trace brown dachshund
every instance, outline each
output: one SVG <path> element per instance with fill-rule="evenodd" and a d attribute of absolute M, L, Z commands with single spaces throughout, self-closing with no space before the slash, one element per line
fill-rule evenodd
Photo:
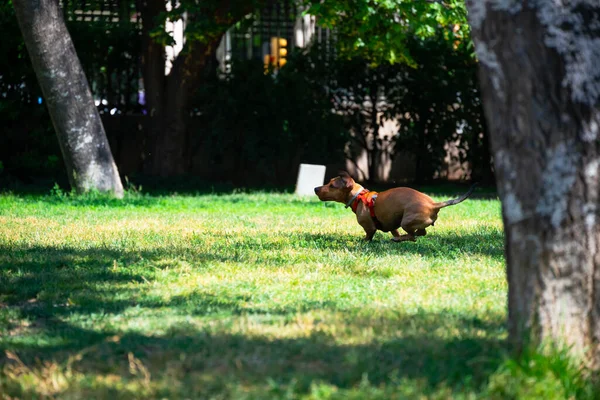
<path fill-rule="evenodd" d="M 358 222 L 364 229 L 366 233 L 365 240 L 370 241 L 377 230 L 393 233 L 392 240 L 397 242 L 404 241 L 416 241 L 416 236 L 426 236 L 426 227 L 433 226 L 437 219 L 439 210 L 444 207 L 457 204 L 468 198 L 476 185 L 472 186 L 465 194 L 456 199 L 440 202 L 435 202 L 428 196 L 411 188 L 401 187 L 390 189 L 380 193 L 369 191 L 355 182 L 347 172 L 341 172 L 339 176 L 331 179 L 329 183 L 315 188 L 315 193 L 321 201 L 336 201 L 344 204 L 355 212 Z M 398 230 L 401 226 L 407 234 L 401 236 Z"/>

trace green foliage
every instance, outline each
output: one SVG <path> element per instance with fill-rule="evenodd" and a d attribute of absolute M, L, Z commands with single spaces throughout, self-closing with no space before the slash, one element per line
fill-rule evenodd
<path fill-rule="evenodd" d="M 353 133 L 351 145 L 348 149 L 350 159 L 355 159 L 362 151 L 367 150 L 370 170 L 363 171 L 365 176 L 373 177 L 378 169 L 382 153 L 392 158 L 401 153 L 405 156 L 413 156 L 416 162 L 416 179 L 421 182 L 429 180 L 441 173 L 445 166 L 446 144 L 453 143 L 460 149 L 454 161 L 463 162 L 469 161 L 473 169 L 472 178 L 487 182 L 493 181 L 486 135 L 485 120 L 479 94 L 477 75 L 477 65 L 466 42 L 454 42 L 446 33 L 441 31 L 428 39 L 410 38 L 406 40 L 406 45 L 412 56 L 415 65 L 382 63 L 373 67 L 369 61 L 358 57 L 333 61 L 328 64 L 328 86 L 331 90 L 335 112 L 343 116 L 347 129 Z M 398 121 L 398 130 L 383 138 L 374 135 L 386 121 Z M 309 56 L 317 63 L 322 50 L 316 47 Z"/>
<path fill-rule="evenodd" d="M 68 195 L 60 186 L 58 183 L 55 183 L 53 187 L 50 192 L 50 195 L 55 198 L 61 200 L 66 200 Z"/>
<path fill-rule="evenodd" d="M 308 52 L 293 52 L 287 65 L 275 74 L 265 74 L 261 63 L 234 60 L 232 75 L 205 85 L 197 105 L 201 120 L 196 146 L 206 152 L 199 159 L 221 166 L 220 174 L 216 168 L 211 179 L 218 181 L 236 175 L 240 183 L 248 184 L 252 179 L 275 184 L 292 183 L 295 176 L 295 165 L 300 162 L 331 163 L 342 160 L 342 150 L 352 160 L 365 149 L 369 152 L 369 171 L 364 171 L 366 176 L 374 177 L 381 153 L 393 157 L 401 153 L 416 160 L 417 181 L 428 181 L 445 169 L 446 142 L 456 143 L 459 150 L 454 161 L 471 163 L 473 170 L 471 178 L 486 182 L 493 182 L 482 107 L 479 96 L 476 65 L 466 42 L 453 42 L 444 32 L 423 40 L 416 38 L 408 40 L 407 44 L 418 66 L 385 63 L 372 67 L 367 60 L 356 58 L 348 60 L 328 57 L 327 49 L 315 43 Z M 399 130 L 387 137 L 376 138 L 372 135 L 388 120 L 399 120 Z M 343 147 L 350 136 L 351 146 Z M 373 109 L 373 98 L 377 107 Z"/>
<path fill-rule="evenodd" d="M 553 347 L 548 349 L 527 347 L 518 358 L 507 358 L 499 367 L 490 378 L 487 390 L 490 398 L 497 399 L 564 399 L 599 399 L 597 383 L 593 381 L 589 371 L 584 368 L 581 363 L 569 356 L 567 348 L 560 349 Z"/>
<path fill-rule="evenodd" d="M 472 169 L 472 178 L 489 183 L 493 181 L 484 112 L 480 98 L 477 66 L 468 43 L 450 41 L 442 31 L 435 36 L 424 40 L 414 39 L 408 41 L 408 46 L 415 62 L 419 65 L 415 68 L 404 66 L 397 69 L 395 76 L 388 76 L 384 84 L 386 88 L 386 94 L 393 106 L 385 112 L 386 117 L 394 117 L 399 119 L 400 128 L 394 151 L 402 150 L 415 155 L 417 163 L 417 181 L 425 181 L 440 173 L 445 161 L 447 143 L 454 143 L 459 151 L 454 161 L 469 162 Z"/>
<path fill-rule="evenodd" d="M 245 18 L 250 17 L 265 4 L 266 0 L 232 0 L 225 2 L 218 0 L 207 1 L 185 0 L 179 0 L 171 10 L 161 12 L 156 18 L 155 25 L 150 34 L 155 42 L 167 45 L 173 45 L 174 39 L 166 29 L 166 22 L 182 19 L 184 15 L 186 20 L 184 34 L 188 44 L 184 48 L 184 52 L 188 48 L 190 43 L 196 42 L 207 43 L 221 36 L 228 28 L 237 23 L 251 23 L 251 19 Z"/>
<path fill-rule="evenodd" d="M 141 53 L 141 40 L 138 23 L 128 16 L 136 11 L 129 8 L 123 11 L 121 21 L 117 24 L 103 20 L 93 21 L 70 21 L 68 25 L 74 44 L 92 90 L 96 99 L 102 99 L 106 102 L 99 107 L 99 113 L 108 113 L 110 109 L 117 108 L 120 113 L 141 111 L 138 102 L 139 83 L 141 78 L 141 71 L 139 67 L 139 61 Z"/>
<path fill-rule="evenodd" d="M 393 156 L 403 150 L 416 156 L 420 181 L 428 180 L 441 170 L 445 153 L 443 146 L 446 140 L 458 141 L 460 161 L 469 161 L 476 170 L 475 178 L 490 182 L 489 157 L 477 90 L 474 80 L 476 68 L 469 45 L 461 30 L 423 28 L 428 34 L 406 30 L 406 34 L 398 36 L 410 57 L 410 67 L 379 54 L 375 59 L 368 52 L 352 54 L 365 56 L 334 61 L 328 52 L 315 46 L 309 54 L 291 54 L 289 63 L 275 76 L 263 74 L 262 65 L 241 63 L 234 66 L 234 73 L 224 81 L 210 80 L 201 89 L 196 106 L 200 128 L 195 130 L 191 148 L 202 155 L 191 162 L 223 165 L 212 176 L 212 180 L 251 184 L 248 179 L 271 185 L 288 185 L 293 182 L 298 162 L 336 163 L 344 158 L 342 151 L 350 132 L 354 132 L 354 146 L 350 153 L 366 148 L 375 155 L 386 151 Z M 0 45 L 5 58 L 0 61 L 1 70 L 6 71 L 0 79 L 0 89 L 7 95 L 0 103 L 0 118 L 5 122 L 0 129 L 0 156 L 8 176 L 14 176 L 24 181 L 47 175 L 53 180 L 64 178 L 62 158 L 45 105 L 36 104 L 41 95 L 18 30 L 11 5 L 3 4 L 0 9 L 0 22 L 8 33 Z M 139 75 L 137 60 L 141 43 L 137 22 L 127 17 L 133 12 L 133 2 L 123 2 L 120 11 L 123 17 L 118 24 L 101 20 L 81 22 L 69 21 L 69 28 L 95 96 L 107 101 L 100 108 L 101 113 L 116 108 L 121 112 L 136 112 Z M 207 35 L 213 35 L 234 19 L 240 26 L 253 20 L 244 18 L 248 11 L 260 8 L 261 2 L 240 1 L 225 4 L 221 2 L 183 3 L 169 15 L 174 18 L 188 7 L 192 17 L 187 26 L 190 31 L 204 29 Z M 374 86 L 376 95 L 386 99 L 379 109 L 387 119 L 403 118 L 401 129 L 396 135 L 377 140 L 359 136 L 375 130 L 384 120 L 373 121 L 368 105 Z M 443 6 L 425 2 L 416 6 L 430 11 L 412 17 L 444 27 L 459 17 L 443 16 L 451 11 L 459 14 L 460 6 L 447 3 Z M 356 2 L 367 8 L 366 20 L 389 17 L 395 7 L 407 8 L 407 2 Z M 342 14 L 335 1 L 315 5 L 331 24 Z M 68 14 L 80 3 L 65 2 Z M 397 45 L 372 36 L 369 40 L 378 40 L 386 46 Z M 455 134 L 457 125 L 465 125 L 461 135 Z"/>
<path fill-rule="evenodd" d="M 231 74 L 224 79 L 213 78 L 202 87 L 196 103 L 202 129 L 197 134 L 198 145 L 205 153 L 200 160 L 220 166 L 214 170 L 214 181 L 226 180 L 233 176 L 234 183 L 249 184 L 293 184 L 299 163 L 303 162 L 324 164 L 344 161 L 343 148 L 347 137 L 340 117 L 331 112 L 331 102 L 327 92 L 326 77 L 321 68 L 302 55 L 291 56 L 285 67 L 275 74 L 272 70 L 266 74 L 262 62 L 252 61 L 239 61 L 234 63 Z"/>
<path fill-rule="evenodd" d="M 422 39 L 435 36 L 438 31 L 450 29 L 457 40 L 470 41 L 466 9 L 464 0 L 446 0 L 440 1 L 414 0 L 330 0 L 326 1 L 304 0 L 309 7 L 307 12 L 316 16 L 320 24 L 335 31 L 341 56 L 349 58 L 359 57 L 368 60 L 373 66 L 385 62 L 394 63 L 399 62 L 414 66 L 418 65 L 407 45 L 408 39 L 415 37 Z"/>
<path fill-rule="evenodd" d="M 342 61 L 336 64 L 339 69 L 335 80 L 338 90 L 336 109 L 345 116 L 354 134 L 350 154 L 367 150 L 370 171 L 364 171 L 366 176 L 374 176 L 381 154 L 393 157 L 401 152 L 415 155 L 417 181 L 422 182 L 438 175 L 445 163 L 447 142 L 456 143 L 459 151 L 455 161 L 470 161 L 473 179 L 489 182 L 493 181 L 486 127 L 478 89 L 477 70 L 464 1 L 340 0 L 321 2 L 305 1 L 310 6 L 307 12 L 317 16 L 317 21 L 334 31 Z M 401 128 L 396 135 L 380 138 L 373 135 L 386 120 L 398 120 Z"/>

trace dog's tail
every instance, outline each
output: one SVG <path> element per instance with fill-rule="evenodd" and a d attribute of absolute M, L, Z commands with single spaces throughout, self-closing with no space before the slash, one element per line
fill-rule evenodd
<path fill-rule="evenodd" d="M 434 205 L 436 209 L 440 209 L 449 206 L 458 204 L 467 199 L 472 193 L 474 189 L 478 184 L 479 183 L 474 183 L 465 194 L 455 199 L 448 200 L 443 202 L 435 203 Z"/>

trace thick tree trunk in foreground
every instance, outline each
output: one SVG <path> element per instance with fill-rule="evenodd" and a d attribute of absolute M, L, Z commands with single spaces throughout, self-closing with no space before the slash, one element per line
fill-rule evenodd
<path fill-rule="evenodd" d="M 469 0 L 467 4 L 479 61 L 484 105 L 489 125 L 499 193 L 501 198 L 506 236 L 506 253 L 509 288 L 509 336 L 521 348 L 529 334 L 534 343 L 547 342 L 570 345 L 575 356 L 584 356 L 595 369 L 600 365 L 600 301 L 600 195 L 600 55 L 598 19 L 600 3 L 586 0 L 558 2 L 543 0 L 532 2 Z"/>
<path fill-rule="evenodd" d="M 71 186 L 81 193 L 91 189 L 113 193 L 118 197 L 123 197 L 123 188 L 100 117 L 94 103 L 87 80 L 64 22 L 63 16 L 57 0 L 12 0 L 21 31 L 48 108 L 61 148 Z"/>

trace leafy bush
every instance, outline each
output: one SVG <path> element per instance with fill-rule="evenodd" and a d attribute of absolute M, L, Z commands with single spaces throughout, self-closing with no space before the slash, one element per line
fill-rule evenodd
<path fill-rule="evenodd" d="M 201 129 L 197 132 L 196 141 L 203 151 L 202 162 L 216 166 L 210 170 L 213 180 L 231 180 L 235 183 L 286 185 L 294 181 L 299 163 L 331 163 L 342 162 L 344 158 L 343 150 L 348 137 L 342 123 L 342 118 L 334 113 L 322 71 L 305 57 L 298 55 L 289 59 L 286 66 L 277 72 L 265 70 L 261 62 L 251 61 L 239 61 L 233 64 L 231 73 L 221 80 L 216 76 L 204 85 L 198 95 L 197 104 Z"/>
<path fill-rule="evenodd" d="M 583 366 L 571 357 L 566 349 L 551 348 L 547 349 L 526 348 L 518 358 L 507 358 L 504 362 L 490 378 L 487 390 L 489 398 L 502 399 L 598 399 L 597 386 Z"/>
<path fill-rule="evenodd" d="M 416 67 L 400 64 L 383 64 L 373 67 L 364 59 L 340 60 L 332 64 L 330 82 L 335 95 L 335 108 L 338 113 L 345 116 L 346 126 L 352 133 L 352 142 L 349 148 L 349 158 L 354 159 L 363 151 L 367 151 L 368 171 L 362 172 L 371 179 L 376 179 L 382 155 L 392 158 L 401 152 L 413 154 L 416 165 L 416 180 L 422 182 L 439 176 L 445 166 L 446 143 L 455 143 L 459 150 L 457 162 L 470 162 L 473 171 L 472 178 L 490 183 L 493 179 L 483 109 L 480 101 L 477 77 L 477 66 L 469 43 L 452 41 L 442 32 L 435 37 L 423 40 L 416 38 L 410 39 L 407 44 Z M 399 129 L 392 136 L 378 137 L 379 128 L 388 120 L 398 121 Z"/>
<path fill-rule="evenodd" d="M 210 169 L 211 177 L 220 180 L 233 179 L 245 183 L 255 180 L 277 184 L 289 183 L 296 172 L 295 168 L 301 162 L 331 163 L 340 165 L 344 158 L 355 160 L 366 149 L 369 171 L 363 171 L 365 177 L 376 180 L 381 158 L 392 158 L 401 152 L 414 156 L 418 182 L 443 176 L 447 143 L 453 143 L 459 150 L 454 161 L 469 162 L 472 170 L 471 178 L 490 183 L 493 179 L 484 118 L 477 82 L 477 65 L 468 42 L 454 42 L 442 32 L 438 36 L 424 40 L 413 38 L 408 44 L 417 68 L 400 64 L 370 65 L 366 60 L 335 58 L 324 48 L 315 43 L 308 52 L 296 51 L 284 68 L 276 73 L 266 73 L 261 62 L 235 60 L 231 74 L 220 80 L 215 76 L 200 92 L 197 105 L 202 120 L 194 141 L 204 151 L 199 159 L 219 167 Z M 391 135 L 379 138 L 379 128 L 388 120 L 398 121 L 399 129 Z"/>

